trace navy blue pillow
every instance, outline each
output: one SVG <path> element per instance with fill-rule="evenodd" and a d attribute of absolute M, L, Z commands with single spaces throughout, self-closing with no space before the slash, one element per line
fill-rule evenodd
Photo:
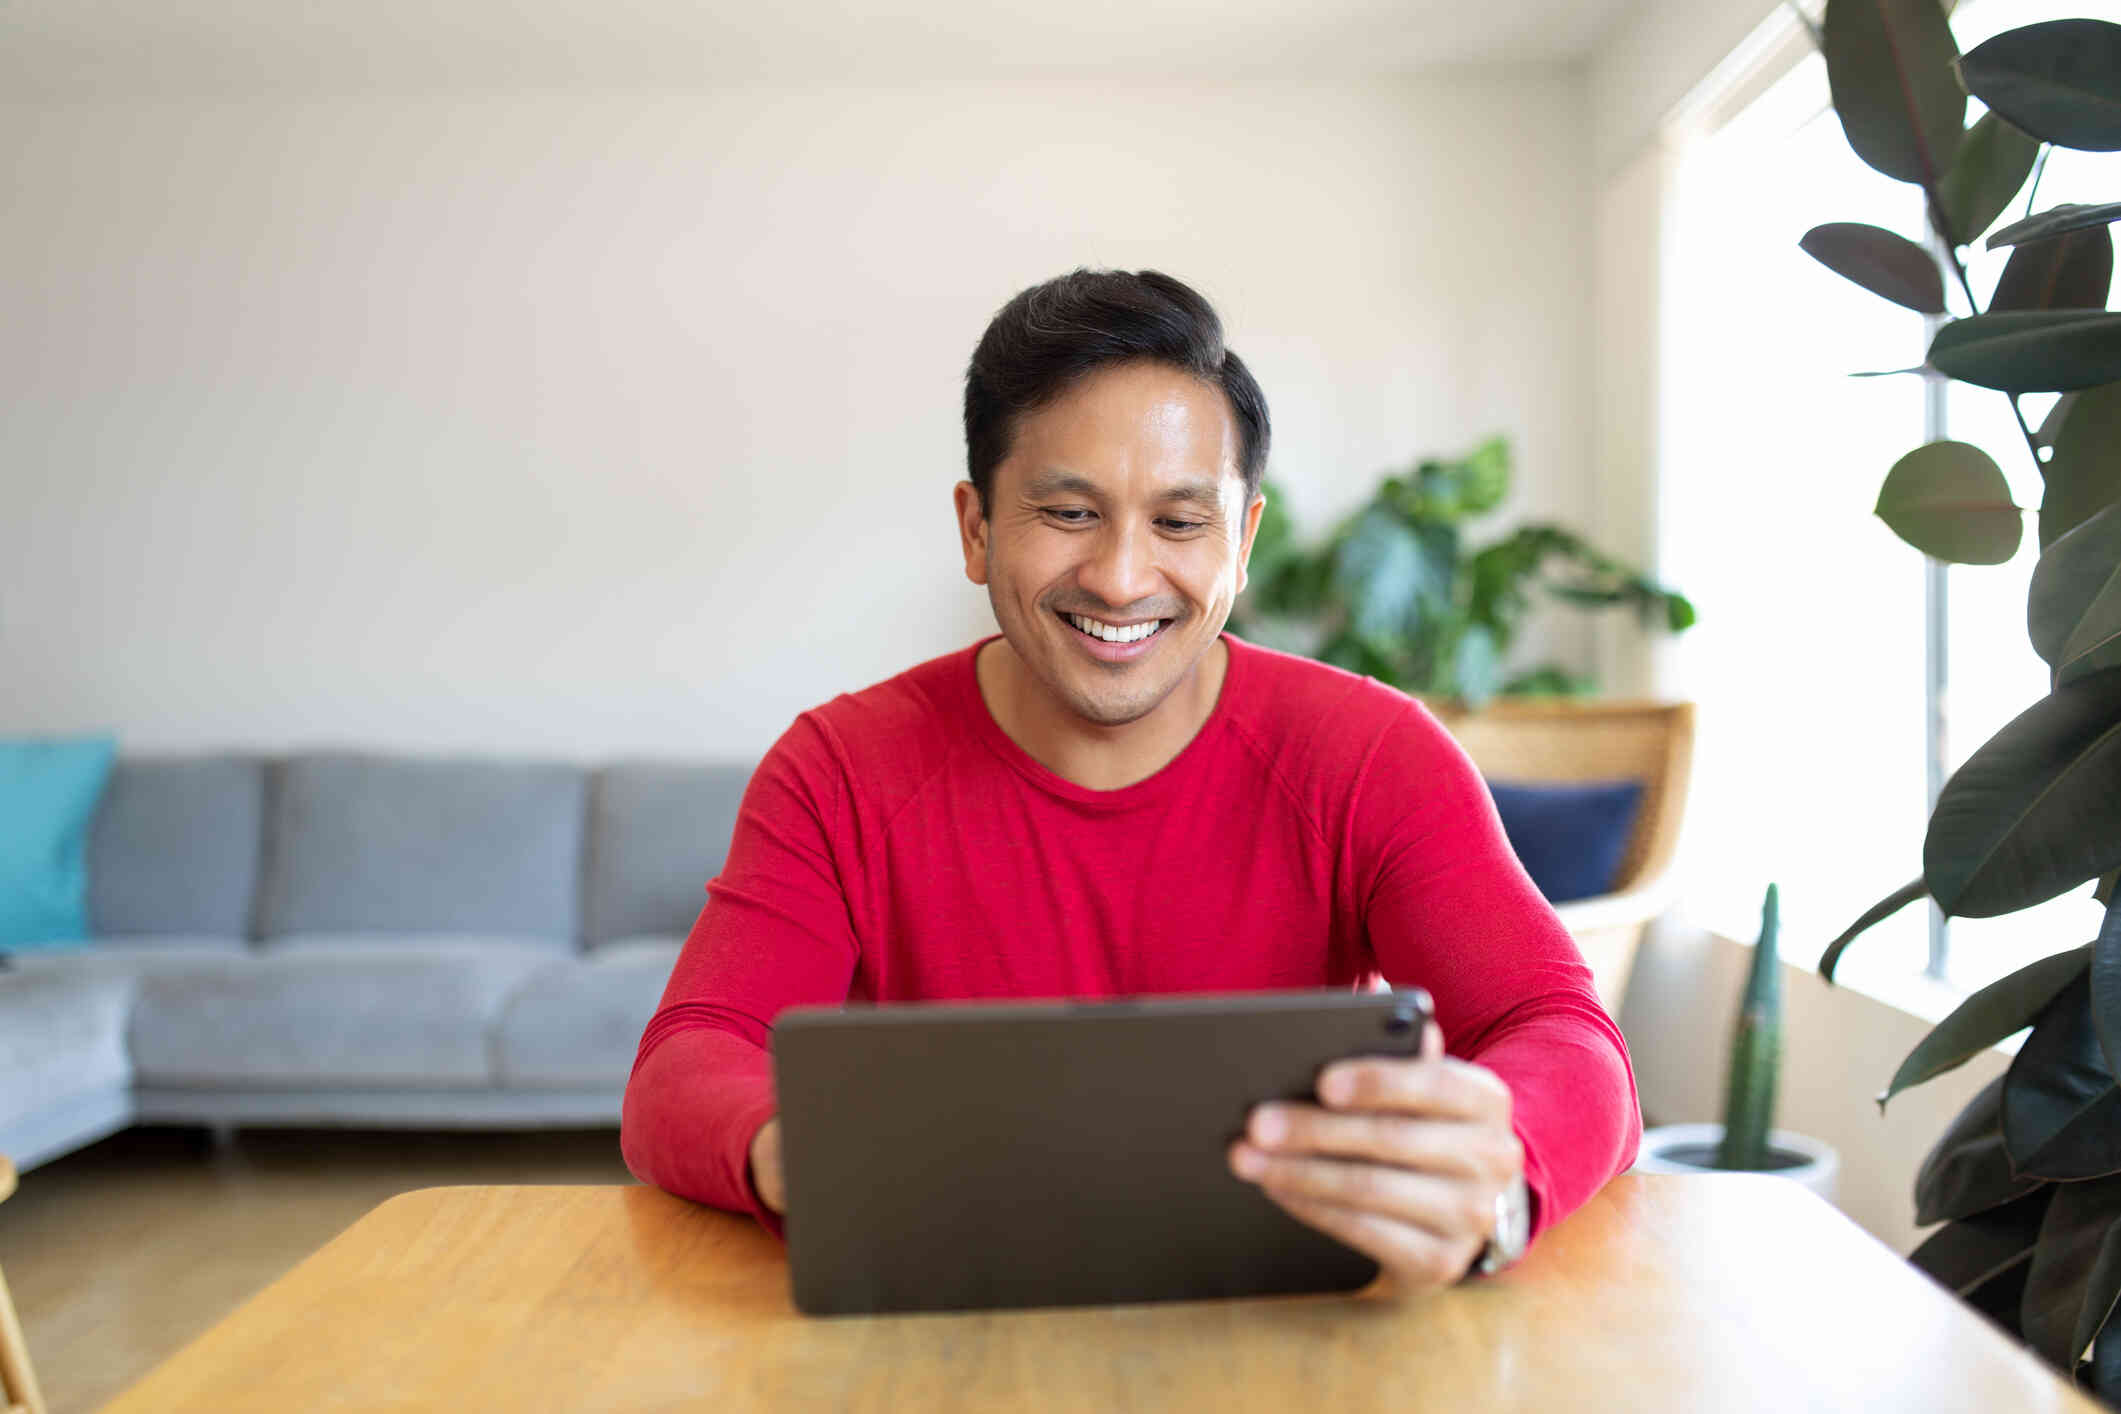
<path fill-rule="evenodd" d="M 1576 783 L 1488 783 L 1510 843 L 1532 879 L 1551 904 L 1557 904 L 1610 892 L 1640 808 L 1643 786 L 1638 780 Z"/>

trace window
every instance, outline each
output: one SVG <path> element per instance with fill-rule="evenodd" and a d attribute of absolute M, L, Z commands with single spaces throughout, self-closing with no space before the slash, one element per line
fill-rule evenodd
<path fill-rule="evenodd" d="M 1879 486 L 1894 461 L 1926 440 L 1923 380 L 1912 375 L 1852 379 L 1849 374 L 1919 365 L 1928 339 L 1921 319 L 1836 276 L 1798 250 L 1801 234 L 1822 221 L 1866 221 L 1917 238 L 1925 231 L 1919 194 L 1867 168 L 1849 149 L 1829 102 L 1823 61 L 1808 53 L 1709 133 L 1674 140 L 1662 263 L 1660 572 L 1697 602 L 1702 625 L 1673 645 L 1668 688 L 1701 704 L 1695 791 L 1689 825 L 1686 912 L 1727 937 L 1755 937 L 1761 893 L 1771 878 L 1781 884 L 1785 949 L 1806 962 L 1865 908 L 1917 874 L 1927 817 L 1926 562 L 1871 514 Z M 1949 677 L 1941 745 L 1948 770 L 2046 691 L 2046 671 L 2024 639 L 2024 592 L 2038 548 L 2029 518 L 2026 547 L 2010 566 L 1951 568 L 1943 611 Z M 1956 987 L 1978 986 L 2040 954 L 2088 941 L 2098 919 L 2076 895 L 2006 919 L 1952 921 L 1947 976 Z M 2003 394 L 1951 384 L 1944 434 L 1985 447 L 2004 469 L 2024 505 L 2037 507 L 2040 484 Z M 1929 950 L 1927 909 L 1911 907 L 1870 933 L 1843 966 L 1850 981 L 1888 982 L 1923 970 Z M 1966 0 L 1953 20 L 1963 48 L 2010 27 L 2084 12 L 2081 1 Z M 2037 204 L 2113 199 L 2113 161 L 2057 149 L 2042 174 Z M 1984 304 L 2007 253 L 1974 253 L 1969 275 Z M 2022 400 L 2035 427 L 2054 398 Z"/>

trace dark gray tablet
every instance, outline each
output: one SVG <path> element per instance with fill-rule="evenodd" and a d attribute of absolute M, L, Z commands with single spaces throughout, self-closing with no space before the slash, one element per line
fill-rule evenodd
<path fill-rule="evenodd" d="M 1431 1008 L 1425 991 L 1408 989 L 1383 994 L 1318 990 L 1083 1001 L 888 1004 L 789 1008 L 772 1028 L 788 1207 L 786 1230 L 796 1306 L 810 1315 L 1140 1302 L 1360 1289 L 1378 1275 L 1375 1262 L 1294 1219 L 1227 1168 L 1226 1152 L 1257 1101 L 1312 1098 L 1319 1070 L 1344 1056 L 1416 1054 Z"/>

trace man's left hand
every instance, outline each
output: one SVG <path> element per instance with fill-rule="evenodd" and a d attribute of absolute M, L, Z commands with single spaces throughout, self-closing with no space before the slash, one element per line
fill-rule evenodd
<path fill-rule="evenodd" d="M 1441 1030 L 1431 1021 L 1418 1058 L 1365 1058 L 1333 1063 L 1320 1073 L 1318 1103 L 1273 1102 L 1253 1107 L 1244 1138 L 1232 1143 L 1228 1159 L 1236 1176 L 1255 1183 L 1292 1216 L 1377 1260 L 1403 1293 L 1451 1283 L 1467 1273 L 1493 1230 L 1498 1194 L 1523 1171 L 1523 1149 L 1513 1130 L 1511 1094 L 1506 1083 L 1491 1070 L 1443 1055 Z"/>

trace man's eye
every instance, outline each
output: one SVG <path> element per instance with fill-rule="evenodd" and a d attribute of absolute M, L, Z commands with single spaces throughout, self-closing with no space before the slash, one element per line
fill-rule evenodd
<path fill-rule="evenodd" d="M 1066 523 L 1075 524 L 1087 519 L 1092 514 L 1088 511 L 1080 508 L 1047 508 L 1047 514 Z"/>
<path fill-rule="evenodd" d="M 1198 529 L 1204 522 L 1172 519 L 1167 519 L 1163 522 L 1168 529 L 1181 532 Z"/>

